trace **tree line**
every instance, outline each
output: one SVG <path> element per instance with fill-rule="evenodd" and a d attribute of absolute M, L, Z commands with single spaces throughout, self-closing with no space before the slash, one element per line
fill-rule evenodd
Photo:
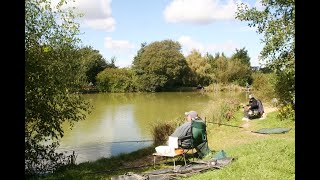
<path fill-rule="evenodd" d="M 230 57 L 226 57 L 223 53 L 216 53 L 215 56 L 209 54 L 203 55 L 197 50 L 193 50 L 186 58 L 181 52 L 181 44 L 172 40 L 163 40 L 150 43 L 151 44 L 142 43 L 141 47 L 135 56 L 131 67 L 123 68 L 116 67 L 114 63 L 108 64 L 97 51 L 87 47 L 86 57 L 81 60 L 86 64 L 86 70 L 87 81 L 86 83 L 96 87 L 99 92 L 156 92 L 188 86 L 195 86 L 199 85 L 206 86 L 213 83 L 218 83 L 227 84 L 231 83 L 244 86 L 246 82 L 253 82 L 251 77 L 252 71 L 250 65 L 250 59 L 245 48 L 238 50 Z M 95 56 L 89 54 L 96 54 Z"/>

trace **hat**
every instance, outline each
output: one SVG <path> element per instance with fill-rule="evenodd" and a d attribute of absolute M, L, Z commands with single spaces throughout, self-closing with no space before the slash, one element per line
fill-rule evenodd
<path fill-rule="evenodd" d="M 188 111 L 190 112 L 185 112 L 186 117 L 187 116 L 190 115 L 192 119 L 193 118 L 194 118 L 198 116 L 197 112 L 195 111 Z"/>
<path fill-rule="evenodd" d="M 254 96 L 250 94 L 249 97 L 249 99 L 254 98 Z"/>

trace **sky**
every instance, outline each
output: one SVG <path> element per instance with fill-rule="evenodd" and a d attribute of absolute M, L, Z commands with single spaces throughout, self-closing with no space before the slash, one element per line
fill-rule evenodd
<path fill-rule="evenodd" d="M 251 7 L 264 8 L 257 0 L 156 0 L 76 0 L 75 2 L 69 3 L 64 7 L 72 6 L 76 7 L 78 11 L 84 14 L 82 18 L 77 20 L 80 24 L 80 30 L 82 34 L 79 36 L 84 46 L 90 46 L 94 49 L 99 51 L 102 56 L 109 62 L 111 62 L 111 58 L 115 58 L 115 65 L 119 67 L 129 67 L 141 46 L 142 43 L 150 43 L 169 39 L 180 43 L 182 47 L 181 51 L 185 57 L 194 49 L 199 51 L 203 56 L 207 53 L 214 55 L 223 52 L 228 58 L 239 49 L 245 48 L 250 58 L 251 66 L 258 66 L 264 62 L 258 60 L 259 54 L 263 47 L 261 40 L 263 36 L 257 33 L 255 29 L 248 26 L 248 22 L 235 19 L 235 13 L 237 10 L 237 4 L 244 3 Z"/>

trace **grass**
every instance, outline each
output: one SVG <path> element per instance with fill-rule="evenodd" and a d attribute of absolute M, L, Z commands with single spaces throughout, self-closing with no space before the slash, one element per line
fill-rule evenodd
<path fill-rule="evenodd" d="M 242 179 L 252 180 L 259 179 L 268 179 L 272 180 L 277 179 L 295 179 L 294 152 L 294 140 L 279 139 L 275 138 L 275 139 L 268 138 L 263 140 L 257 140 L 249 144 L 243 144 L 236 147 L 230 148 L 226 150 L 228 156 L 234 157 L 237 159 L 229 165 L 220 170 L 215 170 L 209 171 L 205 173 L 197 174 L 185 179 Z"/>
<path fill-rule="evenodd" d="M 241 120 L 242 116 L 242 108 L 234 114 L 234 118 L 221 123 L 225 125 L 219 125 L 214 123 L 210 123 L 210 118 L 207 119 L 207 128 L 208 140 L 210 149 L 216 152 L 223 149 L 229 157 L 234 157 L 235 159 L 232 163 L 219 170 L 214 169 L 182 179 L 242 179 L 246 180 L 261 179 L 271 180 L 276 179 L 295 179 L 295 125 L 294 121 L 288 120 L 284 120 L 280 121 L 277 117 L 277 112 L 268 113 L 264 120 L 254 120 L 247 122 Z M 127 154 L 121 154 L 117 156 L 109 158 L 103 158 L 93 162 L 89 162 L 68 166 L 53 174 L 48 176 L 35 179 L 111 179 L 111 176 L 122 175 L 128 172 L 133 172 L 140 173 L 153 171 L 153 158 L 152 154 L 155 150 L 154 147 L 149 147 Z M 292 128 L 289 132 L 282 134 L 261 134 L 250 132 L 262 128 L 271 128 L 273 127 L 283 127 Z M 173 162 L 161 160 L 157 160 L 156 170 L 169 167 L 173 168 Z M 175 163 L 184 165 L 183 160 Z M 210 114 L 206 114 L 207 117 L 211 117 Z M 209 112 L 209 110 L 204 110 L 204 112 Z"/>
<path fill-rule="evenodd" d="M 227 156 L 236 158 L 236 160 L 229 165 L 220 170 L 214 170 L 199 174 L 197 174 L 185 179 L 244 179 L 248 180 L 253 179 L 295 179 L 295 138 L 294 121 L 281 121 L 276 118 L 277 111 L 268 114 L 265 120 L 258 120 L 248 121 L 248 126 L 244 126 L 247 122 L 239 120 L 233 122 L 234 125 L 240 127 L 221 126 L 213 125 L 208 127 L 209 131 L 208 133 L 209 147 L 210 147 L 217 151 L 223 149 L 227 154 Z M 259 134 L 250 132 L 262 128 L 274 128 L 276 127 L 282 127 L 293 128 L 289 132 L 282 134 Z M 236 116 L 241 118 L 241 112 Z M 247 128 L 239 128 L 242 126 Z"/>

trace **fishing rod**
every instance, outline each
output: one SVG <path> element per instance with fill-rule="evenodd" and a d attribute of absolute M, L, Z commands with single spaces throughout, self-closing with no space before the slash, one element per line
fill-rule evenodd
<path fill-rule="evenodd" d="M 228 126 L 240 128 L 242 128 L 244 127 L 238 126 L 227 124 L 220 123 L 210 122 L 209 121 L 206 123 L 210 123 L 215 124 Z"/>
<path fill-rule="evenodd" d="M 120 141 L 108 142 L 105 143 L 120 143 L 133 142 L 144 142 L 155 141 L 153 140 L 133 140 L 129 141 Z"/>

